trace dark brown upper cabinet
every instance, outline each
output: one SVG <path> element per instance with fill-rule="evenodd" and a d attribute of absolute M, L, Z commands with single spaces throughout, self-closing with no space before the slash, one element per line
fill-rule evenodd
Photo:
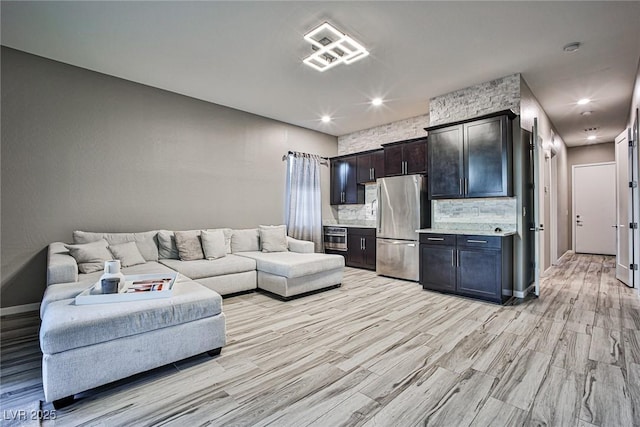
<path fill-rule="evenodd" d="M 357 156 L 357 183 L 362 184 L 374 182 L 379 178 L 384 177 L 384 153 L 382 149 L 374 151 L 361 153 Z"/>
<path fill-rule="evenodd" d="M 429 195 L 430 199 L 512 196 L 512 119 L 516 116 L 510 111 L 504 111 L 480 118 L 451 124 L 425 128 L 429 133 L 428 155 Z"/>
<path fill-rule="evenodd" d="M 330 205 L 356 204 L 364 204 L 364 186 L 357 184 L 357 155 L 348 156 L 330 159 Z"/>
<path fill-rule="evenodd" d="M 396 142 L 383 145 L 384 151 L 384 170 L 385 176 L 392 176 L 416 174 L 422 174 L 427 173 L 427 138 L 420 138 L 412 140 Z"/>

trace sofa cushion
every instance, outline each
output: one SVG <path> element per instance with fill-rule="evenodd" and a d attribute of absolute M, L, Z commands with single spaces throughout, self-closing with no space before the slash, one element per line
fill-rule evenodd
<path fill-rule="evenodd" d="M 201 241 L 204 254 L 206 259 L 217 259 L 225 256 L 227 253 L 226 241 L 224 233 L 222 229 L 215 230 L 201 230 Z"/>
<path fill-rule="evenodd" d="M 146 261 L 140 252 L 136 243 L 137 242 L 130 242 L 112 245 L 108 247 L 110 251 L 115 259 L 120 260 L 122 267 L 127 267 L 145 263 Z"/>
<path fill-rule="evenodd" d="M 180 260 L 185 261 L 197 260 L 204 259 L 204 255 L 201 242 L 200 231 L 193 230 L 191 231 L 178 231 L 174 232 L 176 246 L 178 250 Z"/>
<path fill-rule="evenodd" d="M 263 252 L 284 252 L 288 250 L 288 244 L 285 225 L 273 226 L 269 226 L 259 225 L 259 234 L 261 250 Z"/>
<path fill-rule="evenodd" d="M 344 267 L 344 257 L 340 255 L 334 255 L 315 253 L 275 252 L 271 253 L 257 252 L 242 252 L 239 256 L 250 258 L 255 260 L 257 264 L 257 270 L 272 274 L 289 278 L 299 277 Z"/>
<path fill-rule="evenodd" d="M 138 247 L 140 252 L 146 261 L 158 261 L 157 231 L 151 231 L 135 233 L 105 233 L 95 232 L 73 231 L 73 239 L 76 244 L 88 243 L 104 239 L 111 245 L 119 244 L 134 241 Z"/>
<path fill-rule="evenodd" d="M 50 303 L 44 312 L 40 333 L 40 342 L 43 353 L 52 354 L 80 347 L 87 346 L 122 338 L 218 315 L 222 310 L 222 301 L 219 294 L 191 280 L 183 280 L 174 282 L 172 297 L 167 298 L 103 304 L 75 305 L 75 299 L 65 299 Z"/>
<path fill-rule="evenodd" d="M 69 250 L 69 254 L 75 259 L 78 264 L 78 268 L 81 273 L 90 273 L 103 270 L 105 261 L 114 259 L 108 248 L 108 243 L 105 239 L 101 239 L 95 242 L 72 245 L 64 245 Z"/>
<path fill-rule="evenodd" d="M 259 232 L 257 228 L 252 229 L 246 229 L 234 230 L 231 239 L 231 245 L 232 253 L 250 251 L 260 251 L 259 236 Z"/>
<path fill-rule="evenodd" d="M 166 259 L 159 262 L 170 268 L 194 280 L 216 276 L 256 270 L 256 262 L 255 260 L 230 254 L 222 258 L 211 260 L 203 260 L 185 261 Z"/>

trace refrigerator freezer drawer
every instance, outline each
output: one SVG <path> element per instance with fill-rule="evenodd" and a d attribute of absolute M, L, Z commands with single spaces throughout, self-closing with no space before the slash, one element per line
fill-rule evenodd
<path fill-rule="evenodd" d="M 389 239 L 377 239 L 376 270 L 377 274 L 406 280 L 419 281 L 419 245 L 417 241 L 412 241 Z"/>

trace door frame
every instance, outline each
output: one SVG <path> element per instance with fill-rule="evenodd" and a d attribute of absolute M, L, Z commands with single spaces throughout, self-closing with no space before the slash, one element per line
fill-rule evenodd
<path fill-rule="evenodd" d="M 558 156 L 552 154 L 550 161 L 550 189 L 549 187 L 550 195 L 550 252 L 550 268 L 557 265 L 558 257 L 558 245 L 557 243 L 558 235 L 557 218 L 558 220 L 557 209 L 557 202 L 558 204 L 557 195 L 557 174 Z"/>
<path fill-rule="evenodd" d="M 575 253 L 576 249 L 576 238 L 575 203 L 576 193 L 575 188 L 576 184 L 575 177 L 575 172 L 576 168 L 584 167 L 597 166 L 612 165 L 616 167 L 615 161 L 610 161 L 608 162 L 588 163 L 586 164 L 572 165 L 572 216 L 571 220 L 572 222 L 571 226 L 572 228 L 572 249 Z"/>
<path fill-rule="evenodd" d="M 629 145 L 629 129 L 626 129 L 614 139 L 616 171 L 616 227 L 616 278 L 629 287 L 633 287 L 633 278 L 629 266 L 632 262 L 632 231 L 629 227 L 629 223 L 633 221 L 632 218 L 631 195 L 632 189 L 626 184 L 630 181 L 630 177 L 632 149 Z M 621 171 L 626 174 L 624 181 L 625 184 L 623 189 L 619 189 L 620 177 L 620 160 L 618 144 L 624 144 L 622 148 L 627 161 L 627 166 L 626 171 Z M 628 244 L 626 249 L 627 253 L 627 264 L 620 263 L 620 251 L 622 247 L 620 244 L 620 237 L 623 233 L 627 233 Z M 621 209 L 620 208 L 620 201 L 618 197 L 621 193 L 625 193 L 623 197 L 627 197 L 627 219 L 623 224 L 620 220 Z M 626 270 L 626 282 L 618 279 L 618 269 L 621 264 Z"/>

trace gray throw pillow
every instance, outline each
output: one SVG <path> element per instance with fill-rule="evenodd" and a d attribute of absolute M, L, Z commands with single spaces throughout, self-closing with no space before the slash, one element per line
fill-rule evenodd
<path fill-rule="evenodd" d="M 259 233 L 258 229 L 254 228 L 255 229 L 248 229 L 234 230 L 231 239 L 231 243 L 232 253 L 240 252 L 255 251 L 260 251 L 259 238 Z"/>
<path fill-rule="evenodd" d="M 206 259 L 217 259 L 226 256 L 227 252 L 225 235 L 222 229 L 218 229 L 216 230 L 201 230 L 201 236 L 202 246 Z"/>
<path fill-rule="evenodd" d="M 158 243 L 159 247 L 158 252 L 160 259 L 179 259 L 179 254 L 176 246 L 174 232 L 170 231 L 162 230 L 158 232 Z"/>
<path fill-rule="evenodd" d="M 97 241 L 101 239 L 105 239 L 109 245 L 115 245 L 135 241 L 141 254 L 146 261 L 158 261 L 158 246 L 156 242 L 158 231 L 152 231 L 133 233 L 112 233 L 90 232 L 76 230 L 73 233 L 74 244 L 82 244 Z"/>
<path fill-rule="evenodd" d="M 201 231 L 174 231 L 175 239 L 175 243 L 179 254 L 180 260 L 185 261 L 205 259 L 199 235 Z"/>
<path fill-rule="evenodd" d="M 274 226 L 259 226 L 260 242 L 262 252 L 284 252 L 288 251 L 288 244 L 286 236 L 286 225 Z"/>
<path fill-rule="evenodd" d="M 90 273 L 104 270 L 104 262 L 114 258 L 108 248 L 108 242 L 104 239 L 102 239 L 97 241 L 85 244 L 69 245 L 65 245 L 71 256 L 75 259 L 78 264 L 78 270 L 82 273 Z"/>
<path fill-rule="evenodd" d="M 146 261 L 142 255 L 135 241 L 120 244 L 111 245 L 107 248 L 112 252 L 114 258 L 121 261 L 121 267 L 127 267 L 140 264 L 144 264 Z"/>

